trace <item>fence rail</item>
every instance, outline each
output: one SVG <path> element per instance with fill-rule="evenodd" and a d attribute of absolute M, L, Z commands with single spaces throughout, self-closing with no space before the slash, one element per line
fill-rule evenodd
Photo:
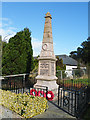
<path fill-rule="evenodd" d="M 89 82 L 88 81 L 84 81 L 76 80 L 70 79 L 72 80 L 64 80 L 60 81 L 60 84 L 59 84 L 62 89 L 63 87 L 64 91 L 65 89 L 68 90 L 78 90 L 88 86 Z"/>
<path fill-rule="evenodd" d="M 79 117 L 81 114 L 82 116 L 82 114 L 86 109 L 88 105 L 88 103 L 90 100 L 90 95 L 89 90 L 90 92 L 90 87 L 86 86 L 79 88 L 81 89 L 76 89 L 72 87 L 73 88 L 68 89 L 68 87 L 63 87 L 62 85 L 62 89 L 60 85 L 59 84 L 58 93 L 58 106 L 70 114 L 76 117 Z"/>
<path fill-rule="evenodd" d="M 38 88 L 32 88 L 34 87 L 26 88 L 25 87 L 19 88 L 15 87 L 14 89 L 7 89 L 8 90 L 17 94 L 22 93 L 20 94 L 26 93 L 27 95 L 38 96 L 45 97 L 47 100 L 48 87 L 43 88 L 42 89 L 39 85 Z M 6 89 L 2 89 L 5 90 L 6 90 Z"/>
<path fill-rule="evenodd" d="M 25 73 L 25 74 L 11 75 L 5 76 L 1 76 L 0 79 L 0 88 L 5 89 L 9 89 L 20 88 L 27 87 L 30 88 L 28 87 L 33 87 L 33 84 L 35 84 L 35 77 L 33 77 L 29 76 L 33 74 Z"/>
<path fill-rule="evenodd" d="M 56 82 L 59 84 L 58 91 L 58 106 L 64 110 L 65 111 L 72 115 L 78 117 L 81 113 L 82 115 L 83 111 L 87 108 L 88 103 L 90 100 L 90 90 L 89 83 L 87 78 L 83 79 L 79 78 L 75 79 L 69 79 L 71 78 L 65 79 L 62 77 L 64 79 L 60 79 Z M 43 96 L 47 98 L 48 88 L 45 86 L 37 86 L 35 89 L 33 86 L 36 82 L 35 76 L 36 78 L 37 73 L 33 73 L 35 74 L 24 74 L 16 75 L 2 76 L 0 79 L 0 81 L 1 89 L 5 90 L 9 90 L 16 93 L 16 94 L 19 93 L 24 93 L 24 92 L 28 94 L 28 93 L 32 95 L 34 94 L 35 95 Z M 62 71 L 62 73 L 63 75 L 65 71 Z M 59 77 L 61 77 L 60 75 Z"/>
<path fill-rule="evenodd" d="M 65 80 L 71 79 L 75 79 L 88 77 L 88 73 L 87 69 L 70 69 L 66 70 L 58 70 L 56 71 L 56 75 L 58 78 L 58 80 L 66 79 Z"/>
<path fill-rule="evenodd" d="M 32 74 L 27 73 L 23 74 L 13 75 L 4 76 L 0 77 L 0 81 L 1 87 L 0 88 L 4 90 L 10 90 L 11 92 L 15 92 L 17 94 L 22 93 L 23 95 L 24 92 L 31 95 L 35 95 L 36 93 L 36 96 L 43 96 L 47 98 L 48 87 L 44 86 L 37 86 L 37 88 L 34 88 L 33 86 L 33 82 L 35 83 L 35 77 L 36 73 Z M 34 77 L 31 76 L 35 75 L 34 76 Z M 30 80 L 34 80 L 32 81 Z"/>

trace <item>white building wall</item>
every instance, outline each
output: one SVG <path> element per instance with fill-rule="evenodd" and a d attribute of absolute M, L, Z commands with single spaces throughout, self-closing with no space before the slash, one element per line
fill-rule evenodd
<path fill-rule="evenodd" d="M 80 69 L 86 69 L 86 67 L 80 67 Z"/>
<path fill-rule="evenodd" d="M 66 65 L 66 69 L 65 74 L 66 72 L 67 77 L 73 78 L 72 71 L 74 69 L 78 67 L 76 66 L 72 66 Z"/>
<path fill-rule="evenodd" d="M 76 66 L 72 66 L 66 65 L 66 70 L 72 70 L 74 67 L 74 69 L 78 67 Z"/>

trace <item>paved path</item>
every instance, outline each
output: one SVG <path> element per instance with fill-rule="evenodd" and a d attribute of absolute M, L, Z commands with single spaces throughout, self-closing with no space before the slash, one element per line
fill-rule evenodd
<path fill-rule="evenodd" d="M 39 115 L 33 117 L 33 118 L 75 118 L 70 115 L 66 113 L 57 107 L 54 104 L 48 101 L 49 108 L 43 113 Z M 12 111 L 2 106 L 0 106 L 0 120 L 1 118 L 23 118 L 19 115 L 14 112 L 12 112 Z M 74 120 L 74 119 L 73 119 Z M 76 119 L 75 119 L 76 120 Z"/>
<path fill-rule="evenodd" d="M 5 107 L 0 105 L 0 119 L 1 120 L 1 118 L 23 118 L 21 116 L 14 112 L 10 110 Z"/>
<path fill-rule="evenodd" d="M 32 117 L 35 118 L 73 118 L 73 120 L 76 120 L 76 118 L 74 117 L 73 117 L 67 113 L 63 111 L 57 107 L 56 106 L 56 105 L 51 102 L 48 101 L 49 108 L 47 109 L 49 110 L 45 110 L 47 111 L 39 115 Z M 74 119 L 74 118 L 75 118 L 75 119 Z"/>

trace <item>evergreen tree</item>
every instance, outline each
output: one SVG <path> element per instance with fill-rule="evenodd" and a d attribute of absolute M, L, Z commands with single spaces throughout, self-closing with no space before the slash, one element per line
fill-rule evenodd
<path fill-rule="evenodd" d="M 13 74 L 28 73 L 33 69 L 33 52 L 31 42 L 31 33 L 28 28 L 23 29 L 25 30 L 19 32 L 13 37 L 9 39 L 9 43 L 5 44 L 4 42 L 3 48 L 3 52 L 2 65 L 3 66 L 2 73 L 5 75 Z"/>
<path fill-rule="evenodd" d="M 63 64 L 63 62 L 62 57 L 60 60 L 58 56 L 57 55 L 56 59 L 57 57 L 56 66 L 56 70 L 66 70 L 66 65 Z"/>
<path fill-rule="evenodd" d="M 89 38 L 85 41 L 81 43 L 81 46 L 83 47 L 79 47 L 78 46 L 77 51 L 74 51 L 70 52 L 70 57 L 71 57 L 77 60 L 79 64 L 80 63 L 83 63 L 87 65 L 87 64 L 90 65 L 90 59 L 89 61 L 90 55 L 90 37 L 87 37 Z"/>
<path fill-rule="evenodd" d="M 63 58 L 59 59 L 58 55 L 56 58 L 57 58 L 56 65 L 56 71 L 57 69 L 56 76 L 59 78 L 57 79 L 61 79 L 61 74 L 62 74 L 62 78 L 65 78 L 66 76 L 65 69 L 66 71 L 66 66 L 67 65 L 63 64 L 63 59 L 61 59 Z M 62 72 L 63 73 L 61 73 L 61 72 Z M 59 83 L 58 82 L 58 84 L 59 84 Z"/>
<path fill-rule="evenodd" d="M 82 48 L 81 55 L 82 53 L 82 60 L 83 60 L 85 64 L 90 64 L 90 59 L 89 61 L 90 55 L 90 37 L 88 37 L 87 41 L 85 41 L 81 44 Z"/>

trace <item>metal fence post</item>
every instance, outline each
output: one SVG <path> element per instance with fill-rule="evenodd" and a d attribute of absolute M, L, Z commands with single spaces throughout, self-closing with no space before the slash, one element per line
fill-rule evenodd
<path fill-rule="evenodd" d="M 72 85 L 71 89 L 73 89 L 73 79 L 71 79 Z"/>
<path fill-rule="evenodd" d="M 17 84 L 16 86 L 16 95 L 17 93 Z"/>
<path fill-rule="evenodd" d="M 14 93 L 15 91 L 15 79 L 14 81 Z"/>
<path fill-rule="evenodd" d="M 23 85 L 25 88 L 25 74 L 23 77 Z"/>
<path fill-rule="evenodd" d="M 62 69 L 61 71 L 61 81 L 62 79 Z"/>
<path fill-rule="evenodd" d="M 1 77 L 0 77 L 0 88 L 2 88 L 2 80 L 5 78 Z"/>
<path fill-rule="evenodd" d="M 74 110 L 74 116 L 77 116 L 76 113 L 77 115 L 76 110 L 76 99 L 77 101 L 76 90 L 75 93 L 75 101 L 74 105 L 75 103 Z"/>
<path fill-rule="evenodd" d="M 46 87 L 46 99 L 48 99 L 47 95 L 48 91 L 48 87 Z"/>
<path fill-rule="evenodd" d="M 58 104 L 59 106 L 59 101 L 60 89 L 60 84 L 58 87 Z"/>
<path fill-rule="evenodd" d="M 11 89 L 11 78 L 10 80 L 10 91 Z"/>
<path fill-rule="evenodd" d="M 80 100 L 79 102 L 80 98 L 79 94 L 80 94 L 78 90 L 77 92 L 77 109 L 76 118 L 77 116 L 78 118 L 80 109 L 79 106 L 80 108 L 79 104 Z"/>

